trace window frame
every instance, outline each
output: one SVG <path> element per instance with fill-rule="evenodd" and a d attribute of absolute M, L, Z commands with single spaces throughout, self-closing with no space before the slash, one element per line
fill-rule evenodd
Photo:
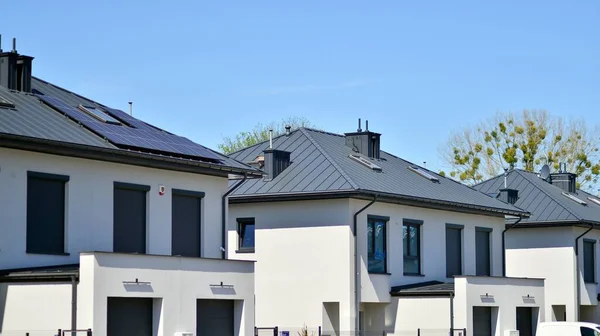
<path fill-rule="evenodd" d="M 236 252 L 241 253 L 254 253 L 256 245 L 256 235 L 254 239 L 254 246 L 248 247 L 243 246 L 243 242 L 245 233 L 245 227 L 250 224 L 254 226 L 254 233 L 256 234 L 256 222 L 254 217 L 245 217 L 236 219 L 237 223 L 238 245 Z"/>
<path fill-rule="evenodd" d="M 387 240 L 388 228 L 387 228 L 390 217 L 385 216 L 373 215 L 367 215 L 367 230 L 366 234 L 367 250 L 367 269 L 369 274 L 388 274 L 388 265 Z M 383 250 L 384 256 L 383 263 L 384 267 L 383 271 L 371 271 L 369 268 L 369 253 L 370 253 L 368 248 L 369 244 L 368 239 L 368 228 L 371 223 L 375 224 L 377 222 L 383 222 Z M 376 236 L 374 233 L 372 236 L 372 244 L 371 246 L 375 247 L 376 241 Z"/>
<path fill-rule="evenodd" d="M 448 260 L 448 246 L 446 245 L 446 249 L 445 251 L 446 257 L 446 277 L 451 278 L 457 275 L 463 275 L 464 273 L 463 257 L 464 249 L 464 225 L 447 223 L 445 227 L 446 229 L 445 233 L 446 235 L 446 243 L 447 245 L 447 240 L 448 241 L 447 237 L 448 229 L 455 230 L 459 230 L 459 240 L 458 242 L 460 247 L 459 249 L 460 269 L 459 274 L 451 275 L 448 268 L 449 267 Z"/>
<path fill-rule="evenodd" d="M 588 239 L 584 238 L 582 247 L 583 249 L 583 275 L 584 283 L 592 283 L 592 284 L 596 283 L 596 240 Z M 588 244 L 592 244 L 592 253 L 591 255 L 593 268 L 591 274 L 591 279 L 588 278 L 588 273 L 586 270 L 586 256 L 585 249 Z"/>
<path fill-rule="evenodd" d="M 37 250 L 31 246 L 28 238 L 30 234 L 29 218 L 26 219 L 26 228 L 25 251 L 28 254 L 50 255 L 65 256 L 71 255 L 67 251 L 67 224 L 68 220 L 67 215 L 67 205 L 68 195 L 67 184 L 70 180 L 70 176 L 32 171 L 27 171 L 26 186 L 26 217 L 28 217 L 30 200 L 29 199 L 29 187 L 30 179 L 45 180 L 62 183 L 63 193 L 63 200 L 62 215 L 63 219 L 62 226 L 62 247 L 61 251 L 47 251 Z"/>
<path fill-rule="evenodd" d="M 422 267 L 422 253 L 421 249 L 422 245 L 421 241 L 422 237 L 422 233 L 421 230 L 424 222 L 421 220 L 408 219 L 404 218 L 403 221 L 403 231 L 406 226 L 407 230 L 411 227 L 416 228 L 417 232 L 417 256 L 405 255 L 403 250 L 403 275 L 408 276 L 423 276 Z M 406 259 L 413 260 L 417 260 L 418 268 L 418 273 L 406 272 L 405 268 L 406 263 Z M 407 238 L 406 242 L 407 244 L 406 250 L 410 255 L 410 249 L 411 247 L 410 242 L 410 238 Z M 404 244 L 404 236 L 403 238 L 403 246 Z"/>
<path fill-rule="evenodd" d="M 476 276 L 492 276 L 493 272 L 493 267 L 492 262 L 493 258 L 492 247 L 492 236 L 493 228 L 485 227 L 475 227 L 475 262 L 476 260 L 475 267 L 475 272 Z M 477 274 L 477 232 L 483 232 L 487 233 L 488 241 L 488 261 L 487 259 L 489 271 L 487 275 L 483 275 Z"/>

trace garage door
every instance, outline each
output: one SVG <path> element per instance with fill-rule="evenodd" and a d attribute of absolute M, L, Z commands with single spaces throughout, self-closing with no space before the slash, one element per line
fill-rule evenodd
<path fill-rule="evenodd" d="M 473 336 L 492 336 L 492 316 L 490 307 L 473 307 Z"/>
<path fill-rule="evenodd" d="M 197 301 L 197 336 L 234 336 L 234 301 L 230 300 L 215 300 L 201 299 Z"/>
<path fill-rule="evenodd" d="M 516 311 L 517 323 L 517 330 L 519 330 L 519 336 L 533 336 L 533 325 L 532 327 L 533 322 L 532 309 L 531 307 L 517 307 Z"/>
<path fill-rule="evenodd" d="M 152 316 L 152 299 L 140 298 L 108 298 L 107 321 L 107 336 L 152 336 L 152 329 L 153 325 Z"/>

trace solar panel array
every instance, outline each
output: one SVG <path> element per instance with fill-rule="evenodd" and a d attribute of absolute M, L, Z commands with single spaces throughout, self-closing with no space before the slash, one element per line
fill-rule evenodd
<path fill-rule="evenodd" d="M 134 118 L 122 111 L 109 108 L 104 109 L 106 113 L 118 119 L 131 126 L 110 124 L 101 121 L 91 116 L 75 107 L 68 105 L 58 98 L 45 95 L 37 97 L 55 109 L 82 124 L 93 132 L 105 138 L 112 143 L 118 146 L 122 146 L 128 148 L 145 149 L 165 153 L 178 154 L 212 160 L 220 163 L 220 159 L 216 154 L 204 147 L 195 143 L 188 139 L 159 130 L 139 120 Z"/>

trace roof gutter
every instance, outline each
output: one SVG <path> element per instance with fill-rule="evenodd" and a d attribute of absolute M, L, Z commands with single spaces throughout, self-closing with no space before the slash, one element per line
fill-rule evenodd
<path fill-rule="evenodd" d="M 222 215 L 221 213 L 222 219 L 222 229 L 221 227 L 222 233 L 221 238 L 222 242 L 221 251 L 221 258 L 226 260 L 227 242 L 226 236 L 227 234 L 227 208 L 228 206 L 227 197 L 233 192 L 247 180 L 247 174 L 244 174 L 243 178 L 238 182 L 231 188 L 222 196 Z"/>
<path fill-rule="evenodd" d="M 590 224 L 590 227 L 583 233 L 576 238 L 575 241 L 576 272 L 577 306 L 575 311 L 577 312 L 576 320 L 579 320 L 580 313 L 581 299 L 581 288 L 580 279 L 581 281 L 580 272 L 580 264 L 578 255 L 579 249 L 579 241 L 583 236 L 589 232 L 594 228 L 594 224 Z"/>
<path fill-rule="evenodd" d="M 514 223 L 504 229 L 502 233 L 502 276 L 506 278 L 506 261 L 505 234 L 506 232 L 514 227 L 520 223 L 523 218 L 519 217 Z"/>
<path fill-rule="evenodd" d="M 377 201 L 378 196 L 379 195 L 375 194 L 372 201 L 356 212 L 353 217 L 353 225 L 354 247 L 354 268 L 355 266 L 354 275 L 354 283 L 355 315 L 355 332 L 358 332 L 360 329 L 360 321 L 359 317 L 360 313 L 360 260 L 358 252 L 358 243 L 357 226 L 358 215 L 371 206 Z"/>

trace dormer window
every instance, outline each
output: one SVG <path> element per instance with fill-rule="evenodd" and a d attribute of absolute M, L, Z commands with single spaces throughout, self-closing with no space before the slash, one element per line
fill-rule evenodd
<path fill-rule="evenodd" d="M 79 109 L 83 111 L 89 115 L 103 122 L 118 125 L 123 125 L 120 121 L 109 115 L 100 109 L 96 107 L 90 106 L 79 105 Z"/>

